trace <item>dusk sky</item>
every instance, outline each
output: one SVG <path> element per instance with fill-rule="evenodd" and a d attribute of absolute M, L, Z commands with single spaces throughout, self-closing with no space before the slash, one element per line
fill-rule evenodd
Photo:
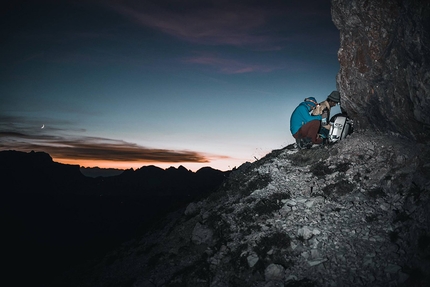
<path fill-rule="evenodd" d="M 247 161 L 253 162 L 273 150 L 282 148 L 294 141 L 289 130 L 289 118 L 295 107 L 306 97 L 313 97 L 322 102 L 336 87 L 336 75 L 339 69 L 337 54 L 339 47 L 339 32 L 331 20 L 330 0 L 235 0 L 231 1 L 215 0 L 140 0 L 36 1 L 12 1 L 0 11 L 1 30 L 0 61 L 0 150 L 43 151 L 50 154 L 54 161 L 88 167 L 139 168 L 145 165 L 154 165 L 164 168 L 181 165 L 194 171 L 206 165 L 221 170 L 229 170 Z"/>

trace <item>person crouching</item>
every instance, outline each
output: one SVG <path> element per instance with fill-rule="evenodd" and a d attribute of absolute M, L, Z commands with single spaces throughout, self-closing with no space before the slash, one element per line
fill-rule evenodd
<path fill-rule="evenodd" d="M 320 106 L 314 97 L 307 98 L 296 107 L 291 116 L 290 121 L 290 130 L 292 134 L 296 141 L 298 148 L 302 149 L 307 148 L 307 149 L 311 148 L 313 144 L 321 144 L 324 140 L 318 136 L 318 132 L 320 128 L 321 114 L 322 111 Z"/>

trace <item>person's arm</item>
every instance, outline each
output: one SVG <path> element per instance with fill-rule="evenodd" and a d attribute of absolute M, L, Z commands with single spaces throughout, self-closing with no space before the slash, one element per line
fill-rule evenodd
<path fill-rule="evenodd" d="M 329 118 L 331 107 L 328 101 L 327 100 L 321 103 L 322 107 L 323 105 L 322 111 L 324 112 L 326 109 L 327 116 L 326 114 L 327 118 L 327 123 L 324 125 L 322 126 L 326 129 L 330 130 L 331 126 L 330 121 L 329 123 Z"/>
<path fill-rule="evenodd" d="M 322 106 L 322 110 L 324 110 L 326 107 L 329 111 L 331 108 L 331 107 L 327 100 L 325 101 L 324 101 L 321 103 L 319 104 Z"/>
<path fill-rule="evenodd" d="M 313 107 L 312 115 L 314 116 L 321 115 L 324 108 L 325 107 L 319 104 L 314 108 Z"/>

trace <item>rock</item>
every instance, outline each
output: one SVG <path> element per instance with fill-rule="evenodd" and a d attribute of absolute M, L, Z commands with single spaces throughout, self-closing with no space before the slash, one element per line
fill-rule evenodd
<path fill-rule="evenodd" d="M 301 255 L 303 258 L 308 259 L 310 256 L 309 252 L 305 251 L 307 252 L 302 252 Z"/>
<path fill-rule="evenodd" d="M 285 203 L 286 206 L 293 206 L 297 205 L 297 202 L 294 200 L 287 200 Z"/>
<path fill-rule="evenodd" d="M 269 266 L 267 266 L 264 272 L 266 281 L 283 281 L 285 276 L 285 268 L 280 265 L 271 263 Z"/>
<path fill-rule="evenodd" d="M 285 204 L 281 209 L 280 211 L 281 215 L 285 216 L 286 215 L 292 211 L 292 208 L 287 204 Z"/>
<path fill-rule="evenodd" d="M 281 281 L 270 281 L 266 283 L 265 282 L 264 287 L 283 287 L 285 286 L 283 282 Z"/>
<path fill-rule="evenodd" d="M 195 226 L 192 235 L 192 242 L 198 245 L 201 244 L 208 244 L 212 242 L 212 238 L 213 234 L 212 230 L 206 227 L 198 222 Z"/>
<path fill-rule="evenodd" d="M 310 208 L 314 205 L 315 201 L 311 199 L 312 200 L 309 200 L 305 202 L 305 206 L 308 208 Z"/>
<path fill-rule="evenodd" d="M 286 279 L 285 277 L 285 281 L 288 283 L 290 281 L 297 281 L 298 277 L 297 279 L 297 276 L 293 275 L 289 275 Z"/>
<path fill-rule="evenodd" d="M 248 264 L 250 268 L 254 267 L 257 262 L 258 262 L 259 258 L 257 254 L 253 252 L 252 253 L 248 255 L 247 260 Z"/>
<path fill-rule="evenodd" d="M 309 266 L 314 266 L 318 265 L 327 261 L 327 259 L 320 259 L 316 260 L 312 260 L 308 261 Z"/>
<path fill-rule="evenodd" d="M 193 202 L 189 204 L 186 209 L 184 213 L 186 215 L 195 215 L 198 211 L 198 207 L 196 203 Z"/>
<path fill-rule="evenodd" d="M 315 260 L 317 259 L 321 259 L 321 255 L 319 251 L 316 249 L 312 249 L 311 252 L 311 258 Z"/>
<path fill-rule="evenodd" d="M 298 229 L 297 233 L 297 237 L 301 237 L 305 240 L 306 240 L 310 239 L 313 235 L 313 230 L 306 226 L 303 227 Z"/>
<path fill-rule="evenodd" d="M 430 1 L 423 0 L 384 1 L 332 0 L 332 20 L 340 31 L 340 48 L 338 52 L 338 57 L 340 64 L 340 70 L 337 76 L 337 83 L 341 96 L 342 107 L 354 121 L 354 127 L 358 129 L 372 128 L 378 131 L 391 131 L 415 140 L 425 141 L 429 139 L 430 107 Z"/>
<path fill-rule="evenodd" d="M 402 269 L 400 266 L 393 264 L 389 264 L 384 268 L 385 272 L 390 273 L 396 273 Z"/>
<path fill-rule="evenodd" d="M 296 202 L 300 203 L 304 203 L 309 199 L 301 197 L 297 197 L 295 200 Z"/>

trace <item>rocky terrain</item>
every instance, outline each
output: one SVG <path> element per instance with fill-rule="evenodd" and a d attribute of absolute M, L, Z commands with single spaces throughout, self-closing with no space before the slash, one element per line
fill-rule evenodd
<path fill-rule="evenodd" d="M 353 134 L 337 144 L 305 150 L 289 149 L 276 150 L 254 163 L 246 163 L 234 170 L 218 191 L 201 200 L 189 204 L 187 208 L 171 214 L 146 234 L 128 242 L 99 261 L 90 262 L 58 279 L 66 286 L 310 286 L 425 286 L 430 280 L 430 166 L 430 145 L 420 145 L 398 135 L 378 134 L 368 131 Z"/>

